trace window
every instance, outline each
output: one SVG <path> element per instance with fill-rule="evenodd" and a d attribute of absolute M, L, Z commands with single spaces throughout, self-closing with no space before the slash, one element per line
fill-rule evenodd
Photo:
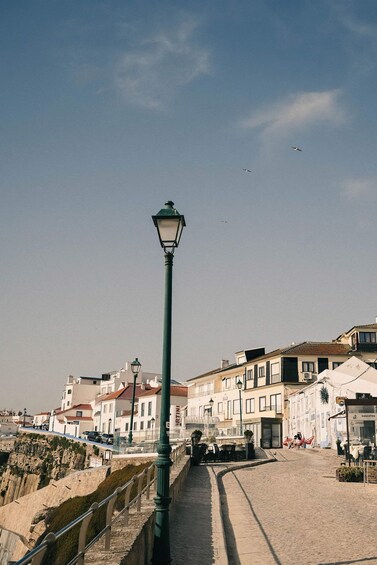
<path fill-rule="evenodd" d="M 246 400 L 246 413 L 254 413 L 255 411 L 255 399 L 253 398 L 249 398 L 247 399 Z"/>
<path fill-rule="evenodd" d="M 142 420 L 140 423 L 140 430 L 142 431 L 144 428 L 144 423 Z"/>
<path fill-rule="evenodd" d="M 362 343 L 376 343 L 376 333 L 374 332 L 360 332 L 359 335 L 359 342 Z"/>
<path fill-rule="evenodd" d="M 67 392 L 67 394 L 71 394 L 72 393 L 72 389 L 68 389 Z"/>
<path fill-rule="evenodd" d="M 336 369 L 338 367 L 343 363 L 341 362 L 332 362 L 332 369 Z"/>
<path fill-rule="evenodd" d="M 260 366 L 258 369 L 258 377 L 261 378 L 265 377 L 265 366 Z"/>
<path fill-rule="evenodd" d="M 134 422 L 133 429 L 135 432 L 137 429 L 137 422 Z"/>
<path fill-rule="evenodd" d="M 125 431 L 127 432 L 129 429 L 129 423 L 127 423 L 129 422 L 125 423 Z"/>
<path fill-rule="evenodd" d="M 280 377 L 280 366 L 279 362 L 275 362 L 277 363 L 271 363 L 271 383 L 275 383 L 280 382 L 281 378 Z"/>
<path fill-rule="evenodd" d="M 225 389 L 226 390 L 231 388 L 231 379 L 229 378 L 224 378 L 223 381 L 223 389 Z"/>
<path fill-rule="evenodd" d="M 141 417 L 144 417 L 145 413 L 145 403 L 143 403 L 145 402 L 141 403 Z"/>
<path fill-rule="evenodd" d="M 282 408 L 281 394 L 272 394 L 274 395 L 270 395 L 270 406 L 272 410 L 276 410 L 275 411 L 280 413 Z"/>
<path fill-rule="evenodd" d="M 231 400 L 227 400 L 226 403 L 226 410 L 225 419 L 231 419 L 232 417 L 232 404 Z"/>
<path fill-rule="evenodd" d="M 103 407 L 103 413 L 106 413 L 107 411 L 107 407 L 106 403 Z"/>
<path fill-rule="evenodd" d="M 149 401 L 148 404 L 148 416 L 151 416 L 152 414 L 152 401 Z"/>
<path fill-rule="evenodd" d="M 259 410 L 261 411 L 265 411 L 266 409 L 266 397 L 264 396 L 259 398 Z"/>
<path fill-rule="evenodd" d="M 237 400 L 233 400 L 233 414 L 236 415 L 240 414 L 240 402 L 238 398 Z"/>
<path fill-rule="evenodd" d="M 223 402 L 218 402 L 217 406 L 217 410 L 218 414 L 224 413 L 223 412 Z"/>
<path fill-rule="evenodd" d="M 305 372 L 314 372 L 315 370 L 314 362 L 309 362 L 307 361 L 305 362 L 306 361 L 302 362 L 302 371 Z"/>
<path fill-rule="evenodd" d="M 83 416 L 83 412 L 81 411 L 76 411 L 76 417 L 81 417 Z"/>
<path fill-rule="evenodd" d="M 252 369 L 248 369 L 246 373 L 246 381 L 251 381 L 253 378 L 253 371 Z"/>

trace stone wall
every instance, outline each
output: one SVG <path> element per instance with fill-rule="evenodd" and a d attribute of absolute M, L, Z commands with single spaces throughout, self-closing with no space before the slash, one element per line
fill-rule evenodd
<path fill-rule="evenodd" d="M 86 495 L 94 491 L 105 478 L 109 467 L 103 466 L 71 474 L 60 480 L 51 482 L 48 486 L 24 496 L 0 508 L 0 528 L 19 536 L 19 542 L 13 546 L 12 560 L 18 560 L 30 549 L 34 547 L 34 543 L 45 530 L 45 516 L 48 509 L 59 506 L 69 498 Z"/>

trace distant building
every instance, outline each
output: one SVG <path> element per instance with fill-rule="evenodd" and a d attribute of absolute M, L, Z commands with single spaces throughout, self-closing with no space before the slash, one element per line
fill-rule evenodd
<path fill-rule="evenodd" d="M 34 428 L 38 428 L 43 429 L 41 428 L 46 428 L 48 429 L 50 417 L 50 412 L 41 412 L 39 413 L 34 415 L 33 418 L 32 424 Z"/>
<path fill-rule="evenodd" d="M 91 404 L 87 403 L 80 403 L 82 404 L 75 405 L 65 410 L 57 410 L 52 411 L 49 423 L 49 431 L 56 432 L 75 437 L 80 437 L 84 431 L 89 431 L 93 429 L 93 419 L 92 415 L 93 409 Z"/>

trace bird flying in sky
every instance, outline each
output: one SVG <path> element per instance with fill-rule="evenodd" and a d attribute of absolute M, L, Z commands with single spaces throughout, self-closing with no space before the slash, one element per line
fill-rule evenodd
<path fill-rule="evenodd" d="M 246 172 L 250 173 L 253 172 L 249 169 L 243 168 L 242 170 Z"/>
<path fill-rule="evenodd" d="M 296 151 L 300 151 L 301 153 L 302 149 L 296 146 L 292 146 L 292 149 Z"/>

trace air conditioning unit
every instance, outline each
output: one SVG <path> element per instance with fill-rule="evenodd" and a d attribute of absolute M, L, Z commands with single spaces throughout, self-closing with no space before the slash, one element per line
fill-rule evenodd
<path fill-rule="evenodd" d="M 305 372 L 303 375 L 305 383 L 306 382 L 311 382 L 313 379 L 313 373 L 311 372 Z"/>

